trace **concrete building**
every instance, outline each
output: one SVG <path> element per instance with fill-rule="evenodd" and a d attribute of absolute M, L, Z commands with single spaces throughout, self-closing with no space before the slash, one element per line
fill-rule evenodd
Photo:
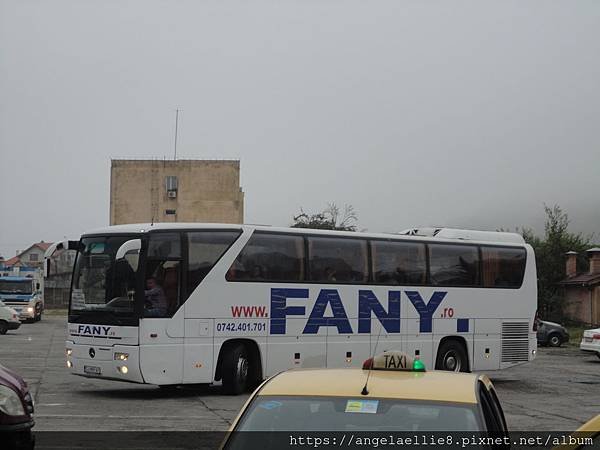
<path fill-rule="evenodd" d="M 243 223 L 244 198 L 240 183 L 240 165 L 238 160 L 111 160 L 110 213 L 110 225 L 130 223 L 157 222 L 192 222 Z"/>
<path fill-rule="evenodd" d="M 566 278 L 560 282 L 565 291 L 564 315 L 569 319 L 587 325 L 600 325 L 600 248 L 595 247 L 586 251 L 589 259 L 589 268 L 588 272 L 582 273 L 578 273 L 577 268 L 577 253 L 573 251 L 566 253 Z"/>

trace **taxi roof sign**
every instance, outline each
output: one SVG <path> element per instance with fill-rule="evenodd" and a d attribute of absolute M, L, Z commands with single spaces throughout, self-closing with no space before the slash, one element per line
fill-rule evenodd
<path fill-rule="evenodd" d="M 375 356 L 366 360 L 363 365 L 363 369 L 368 370 L 381 370 L 414 371 L 420 372 L 425 371 L 425 366 L 421 360 L 417 357 L 414 358 L 403 352 L 399 351 L 388 351 Z"/>

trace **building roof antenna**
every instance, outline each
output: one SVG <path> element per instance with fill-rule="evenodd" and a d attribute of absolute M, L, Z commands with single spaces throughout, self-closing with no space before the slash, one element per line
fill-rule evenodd
<path fill-rule="evenodd" d="M 174 147 L 174 160 L 178 159 L 177 158 L 177 148 L 178 128 L 178 119 L 180 110 L 178 109 L 176 109 L 175 122 L 175 128 Z"/>

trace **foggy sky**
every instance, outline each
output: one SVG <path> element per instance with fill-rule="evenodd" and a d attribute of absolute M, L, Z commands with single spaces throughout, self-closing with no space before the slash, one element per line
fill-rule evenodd
<path fill-rule="evenodd" d="M 359 214 L 359 227 L 374 231 L 395 231 L 413 226 L 434 225 L 491 229 L 530 226 L 543 230 L 543 204 L 559 204 L 570 214 L 573 230 L 600 235 L 600 1 L 365 1 L 361 0 L 185 1 L 58 1 L 0 0 L 0 253 L 7 258 L 36 241 L 78 237 L 83 231 L 108 224 L 110 158 L 173 158 L 174 110 L 181 107 L 178 152 L 179 158 L 240 158 L 246 222 L 286 226 L 301 207 L 308 211 L 323 209 L 329 201 L 352 204 Z"/>

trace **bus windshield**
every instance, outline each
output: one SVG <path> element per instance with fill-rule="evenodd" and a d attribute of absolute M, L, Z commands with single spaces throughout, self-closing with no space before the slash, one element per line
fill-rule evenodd
<path fill-rule="evenodd" d="M 32 280 L 18 281 L 14 281 L 0 280 L 0 293 L 7 294 L 32 294 Z"/>
<path fill-rule="evenodd" d="M 82 316 L 82 320 L 89 320 L 94 316 L 107 316 L 129 317 L 134 318 L 135 291 L 139 256 L 137 252 L 128 252 L 121 259 L 116 259 L 117 250 L 126 242 L 138 236 L 132 236 L 114 236 L 82 238 L 75 264 L 69 312 L 71 322 L 77 316 Z"/>

